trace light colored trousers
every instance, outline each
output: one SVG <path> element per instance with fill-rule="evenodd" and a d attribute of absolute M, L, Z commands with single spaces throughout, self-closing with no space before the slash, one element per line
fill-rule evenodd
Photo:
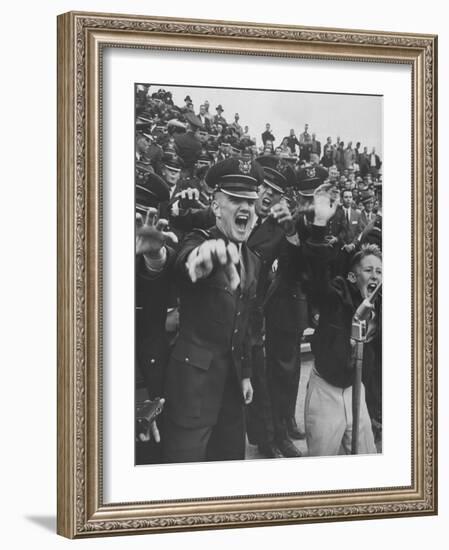
<path fill-rule="evenodd" d="M 353 421 L 352 410 L 352 386 L 345 389 L 334 386 L 328 383 L 313 369 L 308 383 L 305 404 L 305 427 L 309 456 L 331 456 L 340 454 L 341 446 L 346 454 L 351 454 L 352 428 Z M 359 434 L 359 454 L 370 454 L 377 453 L 369 415 L 366 404 L 364 387 L 362 384 L 361 395 Z"/>

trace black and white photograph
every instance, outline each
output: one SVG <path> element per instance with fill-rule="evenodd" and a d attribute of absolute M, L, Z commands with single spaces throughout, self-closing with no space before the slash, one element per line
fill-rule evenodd
<path fill-rule="evenodd" d="M 382 453 L 382 133 L 383 125 L 382 96 L 295 91 L 216 88 L 137 82 L 135 91 L 135 461 L 136 465 L 255 459 L 275 459 Z"/>

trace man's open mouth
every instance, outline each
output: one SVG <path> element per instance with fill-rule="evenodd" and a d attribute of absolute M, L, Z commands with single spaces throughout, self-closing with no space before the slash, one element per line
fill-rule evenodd
<path fill-rule="evenodd" d="M 268 198 L 264 198 L 262 201 L 262 205 L 265 207 L 269 208 L 271 205 L 271 200 Z"/>
<path fill-rule="evenodd" d="M 245 214 L 241 213 L 236 216 L 235 221 L 236 224 L 239 230 L 243 231 L 246 230 L 249 220 L 249 214 Z"/>

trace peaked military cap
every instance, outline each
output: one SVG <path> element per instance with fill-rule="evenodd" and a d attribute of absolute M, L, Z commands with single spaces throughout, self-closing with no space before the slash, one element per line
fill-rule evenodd
<path fill-rule="evenodd" d="M 161 161 L 164 165 L 172 170 L 176 171 L 180 171 L 183 167 L 183 163 L 179 156 L 174 152 L 168 151 L 166 151 L 163 155 Z"/>
<path fill-rule="evenodd" d="M 284 193 L 287 187 L 293 187 L 295 184 L 295 174 L 293 169 L 284 163 L 275 155 L 262 155 L 256 159 L 256 162 L 260 164 L 263 168 L 264 174 L 264 183 L 280 193 Z"/>
<path fill-rule="evenodd" d="M 258 195 L 257 190 L 258 186 L 263 182 L 263 169 L 255 163 L 248 159 L 240 157 L 234 157 L 220 162 L 211 167 L 207 173 L 205 181 L 212 188 L 223 192 L 229 195 L 241 198 L 257 199 Z"/>

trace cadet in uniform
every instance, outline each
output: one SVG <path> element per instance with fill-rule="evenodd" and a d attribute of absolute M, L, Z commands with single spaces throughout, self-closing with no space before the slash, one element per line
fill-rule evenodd
<path fill-rule="evenodd" d="M 166 221 L 156 219 L 157 208 L 161 201 L 168 201 L 169 189 L 163 179 L 154 173 L 146 175 L 145 181 L 136 185 L 136 257 L 135 318 L 136 328 L 135 335 L 136 387 L 144 385 L 149 399 L 162 397 L 164 379 L 169 347 L 165 329 L 170 283 L 165 275 L 174 258 L 174 250 L 165 244 L 166 240 L 173 244 L 176 240 L 173 234 L 162 232 L 166 227 Z M 155 444 L 160 437 L 156 425 L 152 425 L 150 434 L 136 434 L 136 464 L 161 462 L 160 446 Z"/>
<path fill-rule="evenodd" d="M 268 458 L 279 458 L 283 456 L 300 456 L 295 446 L 286 444 L 285 436 L 279 437 L 279 421 L 274 418 L 272 405 L 273 393 L 272 384 L 267 383 L 267 370 L 264 347 L 265 325 L 265 308 L 267 301 L 267 295 L 274 287 L 272 266 L 279 257 L 281 251 L 286 244 L 286 240 L 296 232 L 291 214 L 286 201 L 282 199 L 286 188 L 294 184 L 295 174 L 289 166 L 281 167 L 278 158 L 273 155 L 265 155 L 255 160 L 264 168 L 264 183 L 259 187 L 256 205 L 257 221 L 248 241 L 248 245 L 261 260 L 261 268 L 257 288 L 257 307 L 252 314 L 251 325 L 252 358 L 254 397 L 253 403 L 248 407 L 248 438 L 250 443 L 258 445 L 259 453 Z M 279 450 L 275 440 L 280 441 L 284 452 Z"/>
<path fill-rule="evenodd" d="M 246 244 L 254 219 L 258 184 L 262 181 L 261 168 L 241 159 L 232 159 L 215 165 L 209 172 L 208 183 L 216 189 L 211 206 L 216 219 L 215 225 L 209 230 L 196 230 L 186 236 L 178 253 L 174 268 L 180 291 L 180 323 L 179 336 L 169 360 L 166 383 L 166 408 L 164 449 L 166 462 L 245 459 L 245 434 L 244 405 L 252 400 L 247 332 L 250 312 L 255 300 L 259 263 L 256 255 L 249 250 Z"/>

